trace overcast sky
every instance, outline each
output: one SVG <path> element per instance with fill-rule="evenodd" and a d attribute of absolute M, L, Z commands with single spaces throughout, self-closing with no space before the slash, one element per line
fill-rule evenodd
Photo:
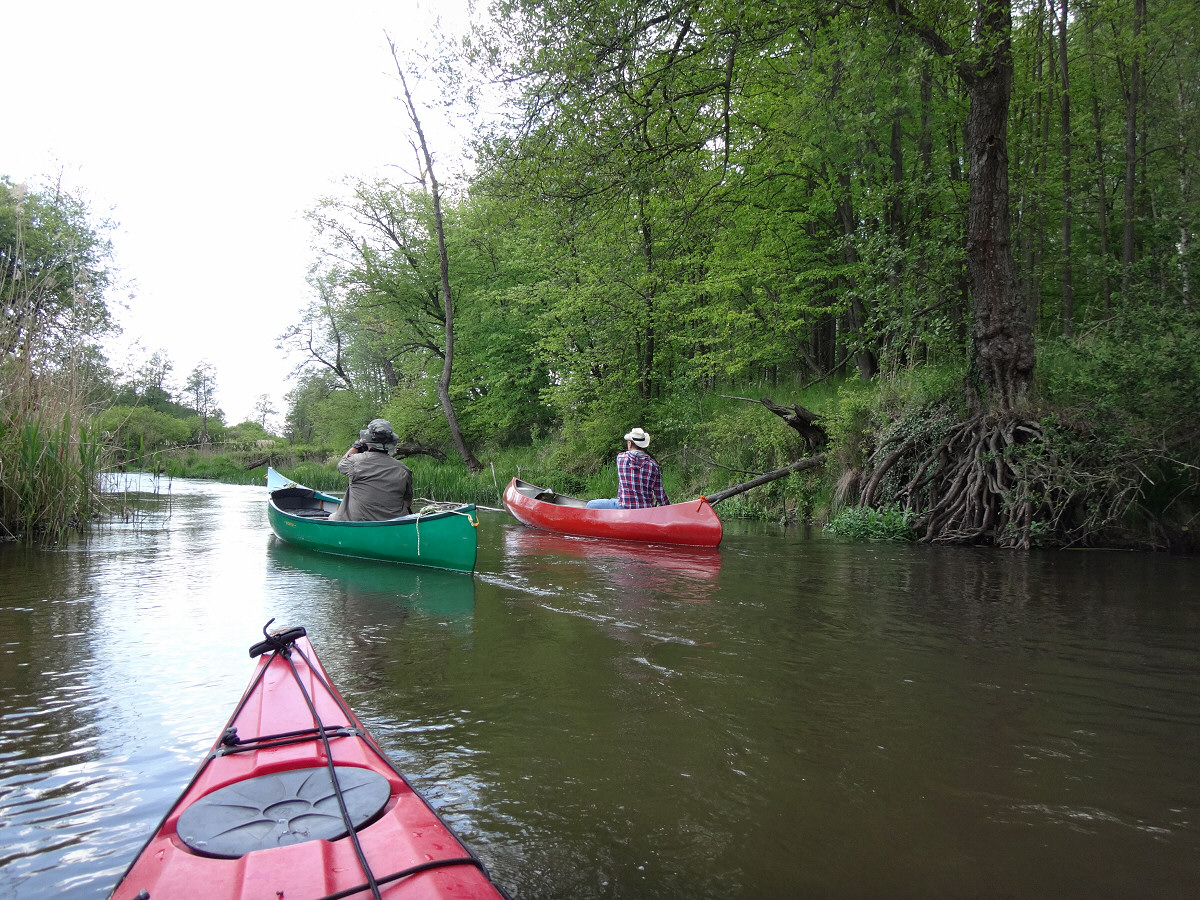
<path fill-rule="evenodd" d="M 61 175 L 68 187 L 82 190 L 96 212 L 116 219 L 116 265 L 129 286 L 110 297 L 129 306 L 117 312 L 125 333 L 110 355 L 115 366 L 163 349 L 172 361 L 177 385 L 204 359 L 217 369 L 219 404 L 231 424 L 248 419 L 257 397 L 265 392 L 282 414 L 292 360 L 275 348 L 277 336 L 298 317 L 309 296 L 304 277 L 313 258 L 303 213 L 347 177 L 392 172 L 411 161 L 407 124 L 384 31 L 402 48 L 424 46 L 432 17 L 460 4 L 446 0 L 235 2 L 188 3 L 41 0 L 6 5 L 0 51 L 0 172 L 17 182 Z"/>

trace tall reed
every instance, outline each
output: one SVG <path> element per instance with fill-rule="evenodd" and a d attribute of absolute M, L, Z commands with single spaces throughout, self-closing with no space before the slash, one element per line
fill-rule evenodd
<path fill-rule="evenodd" d="M 89 520 L 97 508 L 99 477 L 107 455 L 99 432 L 91 427 L 84 400 L 87 386 L 82 361 L 87 329 L 70 327 L 71 308 L 64 311 L 57 322 L 69 326 L 56 329 L 46 324 L 46 317 L 40 314 L 43 299 L 62 272 L 43 271 L 32 277 L 25 276 L 21 262 L 24 250 L 18 228 L 16 245 L 2 248 L 6 264 L 0 267 L 0 539 L 60 540 L 68 529 Z"/>
<path fill-rule="evenodd" d="M 91 519 L 97 508 L 100 475 L 106 455 L 105 444 L 87 422 L 83 406 L 60 376 L 32 376 L 18 360 L 10 359 L 0 365 L 0 538 L 58 541 L 70 527 L 77 527 Z"/>

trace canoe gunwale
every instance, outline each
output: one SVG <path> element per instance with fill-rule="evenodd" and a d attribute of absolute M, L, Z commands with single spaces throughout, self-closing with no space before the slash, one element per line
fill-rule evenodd
<path fill-rule="evenodd" d="M 428 521 L 458 515 L 462 515 L 473 521 L 476 510 L 475 504 L 468 503 L 451 510 L 441 509 L 431 513 L 412 513 L 408 515 L 385 520 L 354 521 L 348 520 L 321 520 L 321 524 L 333 526 L 372 527 L 393 527 L 397 525 L 415 524 L 419 521 Z M 281 515 L 286 517 L 308 521 L 312 521 L 312 517 L 299 516 L 286 509 L 279 507 L 272 498 L 269 502 L 272 508 Z"/>

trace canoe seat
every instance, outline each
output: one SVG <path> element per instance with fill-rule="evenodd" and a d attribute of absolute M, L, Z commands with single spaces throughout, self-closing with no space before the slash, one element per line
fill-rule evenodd
<path fill-rule="evenodd" d="M 279 489 L 271 492 L 272 499 L 277 507 L 288 510 L 313 505 L 315 493 L 313 489 L 299 486 Z"/>
<path fill-rule="evenodd" d="M 328 518 L 331 512 L 322 508 L 319 501 L 315 500 L 315 491 L 310 488 L 297 486 L 276 490 L 271 493 L 271 497 L 276 507 L 292 515 L 304 517 L 319 518 Z"/>
<path fill-rule="evenodd" d="M 348 835 L 327 766 L 284 771 L 241 781 L 209 793 L 187 807 L 179 817 L 177 831 L 179 836 L 193 851 L 206 856 L 234 859 L 253 851 L 317 840 L 333 841 Z M 335 771 L 353 828 L 358 830 L 373 821 L 383 809 L 391 795 L 391 785 L 385 777 L 373 770 L 350 766 L 336 766 Z"/>

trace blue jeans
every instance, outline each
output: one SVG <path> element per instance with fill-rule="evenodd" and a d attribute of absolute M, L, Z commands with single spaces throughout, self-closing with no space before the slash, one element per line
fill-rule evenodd
<path fill-rule="evenodd" d="M 587 501 L 587 508 L 592 509 L 621 509 L 619 502 L 616 498 L 602 498 Z"/>

